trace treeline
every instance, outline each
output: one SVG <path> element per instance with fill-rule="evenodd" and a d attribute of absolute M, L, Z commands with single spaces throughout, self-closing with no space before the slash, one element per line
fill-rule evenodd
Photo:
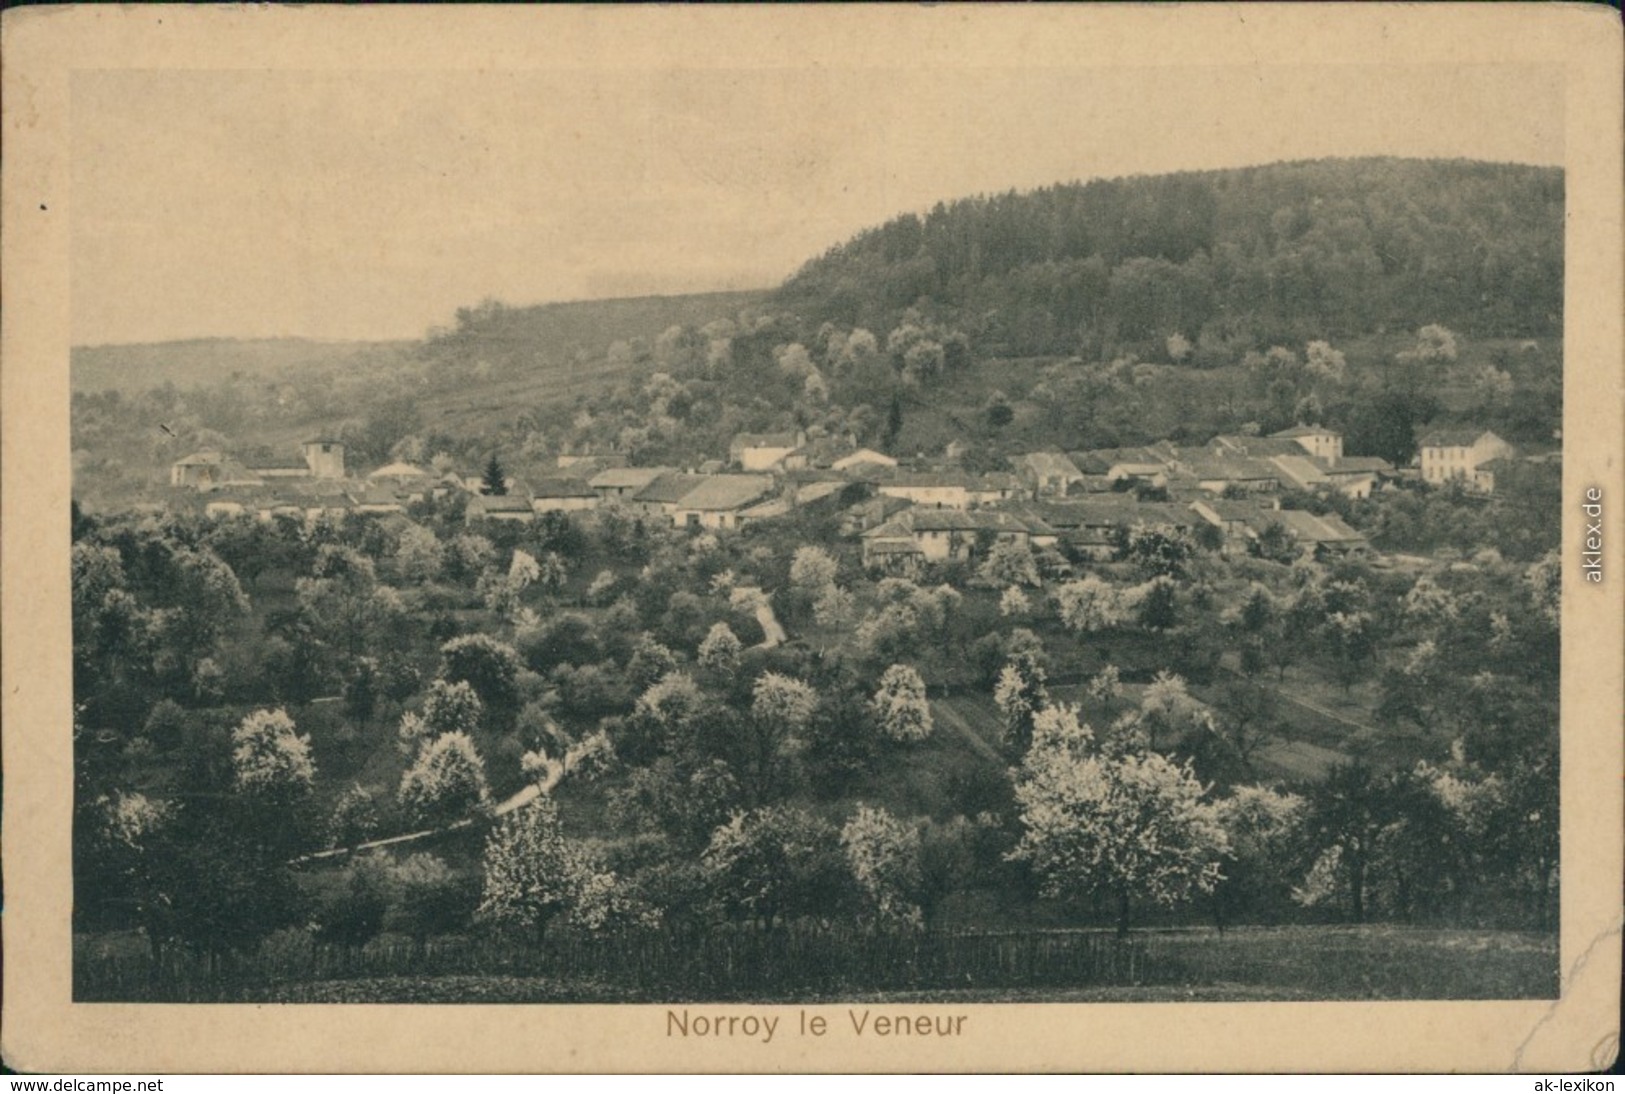
<path fill-rule="evenodd" d="M 1284 343 L 1441 323 L 1475 337 L 1555 335 L 1561 327 L 1563 179 L 1560 169 L 1463 161 L 1365 159 L 1292 163 L 1242 169 L 1091 181 L 940 203 L 924 217 L 909 213 L 859 234 L 806 265 L 781 288 L 777 299 L 810 318 L 879 329 L 891 327 L 903 310 L 927 299 L 988 354 L 1109 353 L 1182 335 L 1201 349 L 1241 344 Z"/>

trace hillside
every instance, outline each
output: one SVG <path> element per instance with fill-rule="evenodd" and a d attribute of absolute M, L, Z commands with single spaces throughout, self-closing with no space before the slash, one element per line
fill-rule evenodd
<path fill-rule="evenodd" d="M 925 217 L 907 213 L 861 233 L 808 263 L 783 286 L 775 299 L 808 319 L 887 330 L 905 308 L 927 300 L 936 317 L 961 329 L 986 354 L 1104 353 L 1150 345 L 1177 333 L 1195 344 L 1198 361 L 1240 342 L 1289 344 L 1310 337 L 1339 337 L 1439 323 L 1473 337 L 1555 335 L 1561 327 L 1563 175 L 1557 168 L 1455 161 L 1366 159 L 1308 162 L 1063 184 L 1028 193 L 979 196 L 936 206 Z"/>
<path fill-rule="evenodd" d="M 184 389 L 234 378 L 294 380 L 313 372 L 374 367 L 402 359 L 413 344 L 408 342 L 336 342 L 297 338 L 249 339 L 210 338 L 156 343 L 81 346 L 71 349 L 71 385 L 74 392 L 122 391 L 130 395 L 168 384 Z"/>
<path fill-rule="evenodd" d="M 459 308 L 454 327 L 432 331 L 425 346 L 431 358 L 482 361 L 494 367 L 526 368 L 543 362 L 576 363 L 601 354 L 615 342 L 652 341 L 672 326 L 700 326 L 762 302 L 765 292 L 739 291 L 554 303 L 520 307 L 489 300 L 473 308 Z"/>
<path fill-rule="evenodd" d="M 805 266 L 776 290 L 512 306 L 493 300 L 465 308 L 416 344 L 205 341 L 74 350 L 76 489 L 82 498 L 128 499 L 179 457 L 204 445 L 281 454 L 315 430 L 343 438 L 353 467 L 378 466 L 398 451 L 474 467 L 497 451 L 522 478 L 546 474 L 558 452 L 613 451 L 638 462 L 692 465 L 719 454 L 737 432 L 801 427 L 914 456 L 958 444 L 967 467 L 1002 468 L 1009 453 L 1046 445 L 1072 450 L 1172 439 L 1186 444 L 1245 428 L 1280 429 L 1308 416 L 1347 433 L 1350 453 L 1408 461 L 1420 425 L 1480 424 L 1521 445 L 1547 444 L 1560 420 L 1563 179 L 1560 169 L 1461 162 L 1377 159 L 1315 162 L 1056 185 L 1025 194 L 973 197 L 863 231 Z M 1417 340 L 1423 327 L 1446 336 L 1431 350 Z"/>

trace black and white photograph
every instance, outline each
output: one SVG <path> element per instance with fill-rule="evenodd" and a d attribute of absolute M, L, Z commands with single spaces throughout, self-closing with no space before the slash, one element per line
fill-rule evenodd
<path fill-rule="evenodd" d="M 67 413 L 71 724 L 32 727 L 71 743 L 71 999 L 74 1004 L 644 1004 L 650 1039 L 790 1039 L 797 1006 L 826 1007 L 838 1036 L 945 1044 L 965 1035 L 967 1005 L 1559 1000 L 1564 996 L 1564 611 L 1586 559 L 1563 539 L 1586 499 L 1565 486 L 1574 335 L 1565 332 L 1570 90 L 1557 64 L 1071 63 L 884 64 L 850 18 L 833 20 L 763 64 L 724 36 L 695 56 L 657 38 L 684 14 L 598 12 L 567 23 L 600 64 L 472 67 L 212 65 L 78 68 L 66 75 Z M 953 7 L 888 13 L 939 51 Z"/>

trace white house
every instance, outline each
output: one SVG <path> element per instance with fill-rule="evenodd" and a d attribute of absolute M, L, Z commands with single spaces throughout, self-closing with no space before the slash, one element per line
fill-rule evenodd
<path fill-rule="evenodd" d="M 1335 464 L 1342 457 L 1343 443 L 1341 434 L 1335 431 L 1321 426 L 1298 425 L 1291 428 L 1271 434 L 1272 438 L 1293 440 L 1311 455 Z"/>
<path fill-rule="evenodd" d="M 701 477 L 701 481 L 677 500 L 673 512 L 673 519 L 680 525 L 696 525 L 710 529 L 739 527 L 741 513 L 768 495 L 773 487 L 773 481 L 769 476 L 725 474 Z"/>
<path fill-rule="evenodd" d="M 867 464 L 877 467 L 895 468 L 898 464 L 895 459 L 885 454 L 869 448 L 861 448 L 832 462 L 831 470 L 841 471 Z"/>
<path fill-rule="evenodd" d="M 730 444 L 730 459 L 747 472 L 769 470 L 781 464 L 802 445 L 804 439 L 796 433 L 738 434 Z"/>
<path fill-rule="evenodd" d="M 1471 488 L 1486 491 L 1493 489 L 1493 475 L 1478 475 L 1479 469 L 1490 461 L 1515 455 L 1515 448 L 1492 432 L 1471 427 L 1431 430 L 1419 440 L 1419 463 L 1423 481 L 1439 486 L 1453 480 L 1459 480 Z"/>
<path fill-rule="evenodd" d="M 964 509 L 970 505 L 970 491 L 964 475 L 950 472 L 920 472 L 916 473 L 900 473 L 885 481 L 879 483 L 878 490 L 881 495 L 907 500 L 918 506 Z"/>

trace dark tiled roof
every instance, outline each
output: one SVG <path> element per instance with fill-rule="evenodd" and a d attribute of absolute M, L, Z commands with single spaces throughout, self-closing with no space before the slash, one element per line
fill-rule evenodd
<path fill-rule="evenodd" d="M 670 472 L 659 477 L 633 495 L 633 500 L 641 502 L 675 504 L 703 480 L 703 476 L 674 472 Z"/>
<path fill-rule="evenodd" d="M 1450 427 L 1430 430 L 1422 435 L 1417 442 L 1420 447 L 1462 447 L 1471 446 L 1489 431 L 1476 427 Z"/>
<path fill-rule="evenodd" d="M 700 482 L 678 500 L 677 507 L 687 510 L 710 511 L 729 511 L 739 509 L 761 498 L 772 489 L 772 480 L 766 476 L 746 475 L 715 475 L 701 478 Z"/>
<path fill-rule="evenodd" d="M 596 498 L 598 493 L 582 479 L 559 477 L 539 480 L 532 486 L 531 493 L 534 498 L 568 498 L 579 497 Z"/>

